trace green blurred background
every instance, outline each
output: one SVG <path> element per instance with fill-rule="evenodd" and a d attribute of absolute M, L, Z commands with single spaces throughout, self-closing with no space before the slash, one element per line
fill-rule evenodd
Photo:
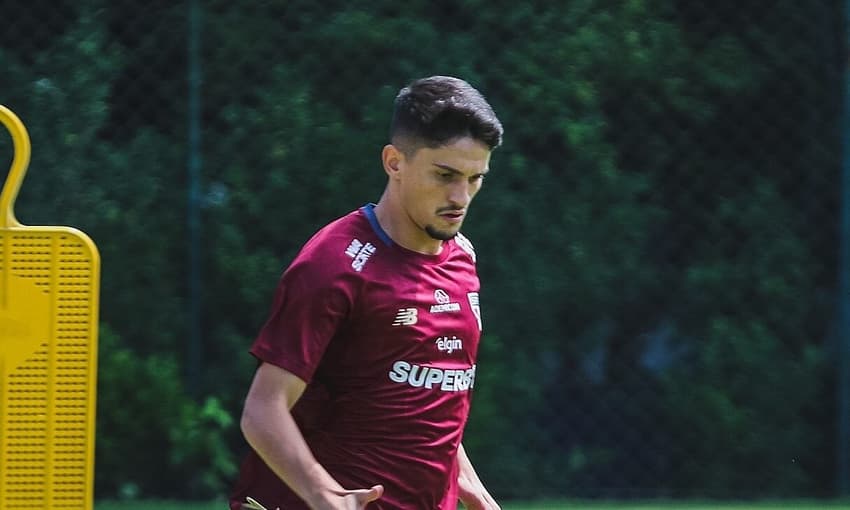
<path fill-rule="evenodd" d="M 428 74 L 462 76 L 485 93 L 506 126 L 505 145 L 494 153 L 489 178 L 463 229 L 478 249 L 485 329 L 466 447 L 484 481 L 501 501 L 558 498 L 652 499 L 657 498 L 834 498 L 848 493 L 846 349 L 842 295 L 842 174 L 847 17 L 844 2 L 776 0 L 351 1 L 275 0 L 261 1 L 2 0 L 0 101 L 21 116 L 32 137 L 34 158 L 16 204 L 22 223 L 78 226 L 96 241 L 103 259 L 96 463 L 97 499 L 222 499 L 246 450 L 236 424 L 255 363 L 246 351 L 268 311 L 276 279 L 306 239 L 324 223 L 380 196 L 385 180 L 379 161 L 394 95 L 407 81 Z M 11 161 L 11 141 L 0 136 L 0 166 Z"/>

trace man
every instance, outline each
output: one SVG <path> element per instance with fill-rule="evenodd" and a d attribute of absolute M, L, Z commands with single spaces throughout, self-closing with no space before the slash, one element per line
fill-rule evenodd
<path fill-rule="evenodd" d="M 383 167 L 389 179 L 378 204 L 369 204 L 325 226 L 307 242 L 280 280 L 270 316 L 250 350 L 260 362 L 245 402 L 240 426 L 251 448 L 231 498 L 231 509 L 267 508 L 284 510 L 313 509 L 452 510 L 461 500 L 469 510 L 500 509 L 476 474 L 461 444 L 475 378 L 477 349 L 482 325 L 473 247 L 458 231 L 488 171 L 491 151 L 501 144 L 502 126 L 487 101 L 469 84 L 457 78 L 437 76 L 417 80 L 401 90 L 395 101 L 389 143 L 382 150 Z"/>

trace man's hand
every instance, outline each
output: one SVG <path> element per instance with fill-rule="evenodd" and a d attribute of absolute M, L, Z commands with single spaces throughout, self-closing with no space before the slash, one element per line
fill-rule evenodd
<path fill-rule="evenodd" d="M 462 445 L 460 445 L 458 451 L 458 455 L 457 459 L 459 468 L 458 483 L 458 497 L 467 510 L 500 510 L 500 507 L 486 489 L 474 469 Z"/>
<path fill-rule="evenodd" d="M 459 489 L 459 498 L 467 510 L 500 510 L 500 507 L 480 482 L 479 480 L 470 478 L 462 475 L 458 477 Z"/>
<path fill-rule="evenodd" d="M 326 506 L 317 507 L 317 510 L 364 510 L 369 503 L 378 499 L 383 495 L 384 489 L 382 485 L 375 485 L 368 489 L 360 489 L 348 490 L 344 489 L 336 490 L 330 492 L 341 499 L 336 501 L 332 501 Z"/>
<path fill-rule="evenodd" d="M 384 487 L 380 485 L 376 485 L 368 489 L 347 490 L 343 489 L 330 491 L 334 497 L 317 506 L 312 507 L 318 510 L 364 510 L 369 503 L 378 499 L 383 495 Z M 242 504 L 241 510 L 270 510 L 251 497 L 247 497 L 246 502 Z M 274 510 L 281 510 L 279 507 Z"/>

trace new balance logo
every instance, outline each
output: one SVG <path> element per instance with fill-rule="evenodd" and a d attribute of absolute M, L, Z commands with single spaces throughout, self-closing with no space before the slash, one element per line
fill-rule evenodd
<path fill-rule="evenodd" d="M 370 257 L 375 253 L 376 247 L 368 242 L 364 244 L 359 239 L 353 239 L 345 251 L 346 255 L 354 259 L 351 265 L 357 272 L 361 271 Z"/>
<path fill-rule="evenodd" d="M 415 308 L 400 308 L 397 313 L 394 321 L 392 325 L 395 326 L 406 326 L 415 325 L 418 321 L 418 310 Z"/>

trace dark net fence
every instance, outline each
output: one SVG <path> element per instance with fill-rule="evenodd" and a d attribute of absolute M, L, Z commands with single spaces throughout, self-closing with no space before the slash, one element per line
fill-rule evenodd
<path fill-rule="evenodd" d="M 394 95 L 410 79 L 431 74 L 460 75 L 485 93 L 506 127 L 505 144 L 493 154 L 492 172 L 463 229 L 478 251 L 485 329 L 466 448 L 486 484 L 501 499 L 539 497 L 812 497 L 838 494 L 838 364 L 839 228 L 845 17 L 842 2 L 652 0 L 325 2 L 295 0 L 166 2 L 0 1 L 0 101 L 21 116 L 33 139 L 33 160 L 17 204 L 18 218 L 25 224 L 68 224 L 86 231 L 99 245 L 103 261 L 96 490 L 100 497 L 207 497 L 225 492 L 244 448 L 236 423 L 255 363 L 245 351 L 265 317 L 278 275 L 306 239 L 324 223 L 380 196 L 385 181 L 379 163 Z M 1 140 L 0 162 L 10 160 L 10 142 Z"/>

